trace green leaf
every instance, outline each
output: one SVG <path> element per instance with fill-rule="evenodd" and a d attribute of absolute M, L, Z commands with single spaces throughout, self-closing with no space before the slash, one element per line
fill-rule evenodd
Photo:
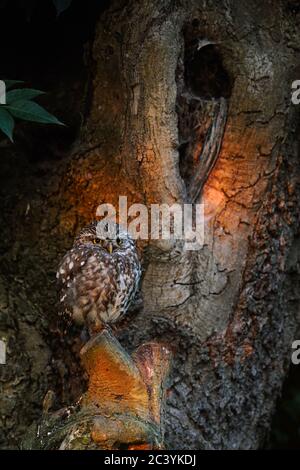
<path fill-rule="evenodd" d="M 43 94 L 44 94 L 44 92 L 39 90 L 31 89 L 26 88 L 28 89 L 19 88 L 21 89 L 12 90 L 6 93 L 6 104 L 8 105 L 14 103 L 15 101 L 26 100 L 30 100 L 34 98 Z"/>
<path fill-rule="evenodd" d="M 13 104 L 4 106 L 14 117 L 28 121 L 30 121 L 48 124 L 53 124 L 64 125 L 64 124 L 38 104 L 34 102 L 26 100 L 15 101 Z"/>
<path fill-rule="evenodd" d="M 15 85 L 19 84 L 24 83 L 24 81 L 18 80 L 4 80 L 6 87 L 7 91 L 8 90 L 14 86 Z"/>
<path fill-rule="evenodd" d="M 70 6 L 72 2 L 72 0 L 52 0 L 57 12 L 57 16 L 58 16 Z"/>
<path fill-rule="evenodd" d="M 0 129 L 5 135 L 9 137 L 9 138 L 13 143 L 13 138 L 14 120 L 13 118 L 6 109 L 5 110 L 3 106 L 0 106 Z"/>

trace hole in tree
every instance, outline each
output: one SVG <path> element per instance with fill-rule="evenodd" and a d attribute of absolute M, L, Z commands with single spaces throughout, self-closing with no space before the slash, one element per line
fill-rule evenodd
<path fill-rule="evenodd" d="M 223 64 L 222 57 L 220 53 L 214 44 L 208 44 L 201 46 L 202 40 L 198 40 L 192 44 L 192 47 L 186 49 L 185 66 L 185 83 L 192 93 L 202 98 L 206 99 L 221 98 L 219 97 L 230 98 L 232 86 L 231 80 Z"/>
<path fill-rule="evenodd" d="M 211 127 L 216 101 L 222 98 L 229 99 L 232 91 L 232 80 L 224 65 L 221 52 L 217 44 L 210 44 L 209 40 L 202 39 L 198 31 L 199 23 L 193 19 L 192 26 L 184 31 L 185 43 L 184 58 L 178 63 L 177 74 L 178 93 L 177 100 L 178 126 L 179 132 L 179 167 L 181 175 L 188 187 L 198 166 L 204 143 Z"/>

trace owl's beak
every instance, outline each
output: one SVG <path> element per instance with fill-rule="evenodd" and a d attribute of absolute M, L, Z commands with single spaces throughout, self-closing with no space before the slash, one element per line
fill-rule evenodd
<path fill-rule="evenodd" d="M 108 246 L 108 250 L 111 255 L 113 250 L 113 246 L 112 242 L 109 242 Z"/>

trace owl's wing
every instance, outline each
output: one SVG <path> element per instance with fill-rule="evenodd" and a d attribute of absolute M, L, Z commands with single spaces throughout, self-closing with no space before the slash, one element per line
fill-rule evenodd
<path fill-rule="evenodd" d="M 73 313 L 74 299 L 71 298 L 75 296 L 73 290 L 74 279 L 79 275 L 83 265 L 91 254 L 89 250 L 84 250 L 74 247 L 65 254 L 60 263 L 56 276 L 57 280 L 57 284 L 60 295 L 60 304 L 61 308 L 59 313 L 65 316 L 66 314 L 70 318 Z"/>
<path fill-rule="evenodd" d="M 58 287 L 63 290 L 70 286 L 71 283 L 76 276 L 82 269 L 87 260 L 91 255 L 91 249 L 86 248 L 82 249 L 75 247 L 68 251 L 62 259 L 59 266 L 56 276 L 57 277 Z"/>

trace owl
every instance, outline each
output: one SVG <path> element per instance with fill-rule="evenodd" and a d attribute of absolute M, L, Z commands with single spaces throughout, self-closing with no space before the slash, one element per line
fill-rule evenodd
<path fill-rule="evenodd" d="M 137 291 L 141 275 L 141 266 L 135 243 L 128 233 L 117 224 L 114 224 L 114 236 L 108 231 L 99 237 L 98 222 L 94 222 L 81 230 L 79 234 L 75 239 L 73 246 L 62 259 L 58 269 L 57 276 L 60 292 L 60 301 L 63 306 L 63 310 L 75 324 L 86 326 L 91 335 L 122 318 L 128 309 Z"/>

